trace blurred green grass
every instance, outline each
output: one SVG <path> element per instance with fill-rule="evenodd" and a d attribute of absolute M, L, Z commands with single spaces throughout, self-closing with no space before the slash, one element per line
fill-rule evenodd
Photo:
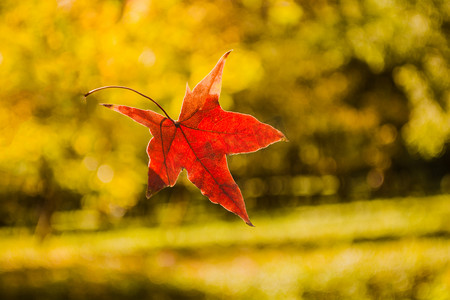
<path fill-rule="evenodd" d="M 149 228 L 135 225 L 106 231 L 59 231 L 41 242 L 26 229 L 3 229 L 0 233 L 0 293 L 7 298 L 57 299 L 62 297 L 70 299 L 94 298 L 99 299 L 295 299 L 450 299 L 450 195 L 432 197 L 396 199 L 303 207 L 270 215 L 254 215 L 256 228 L 245 227 L 241 222 L 213 221 L 203 224 Z"/>

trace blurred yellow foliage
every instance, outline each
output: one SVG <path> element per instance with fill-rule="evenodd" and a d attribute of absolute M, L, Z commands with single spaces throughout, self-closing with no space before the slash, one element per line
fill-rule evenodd
<path fill-rule="evenodd" d="M 116 103 L 157 110 L 155 106 L 144 99 L 122 91 L 105 91 L 85 101 L 81 95 L 93 88 L 111 84 L 127 85 L 141 91 L 156 99 L 174 118 L 179 112 L 186 82 L 192 87 L 206 74 L 225 51 L 234 49 L 224 73 L 221 101 L 223 108 L 252 114 L 286 132 L 291 143 L 243 158 L 230 158 L 231 169 L 241 183 L 251 205 L 258 201 L 258 207 L 285 204 L 272 201 L 271 197 L 292 197 L 298 205 L 300 197 L 326 196 L 354 198 L 369 197 L 378 191 L 387 194 L 411 192 L 410 186 L 417 186 L 417 193 L 426 193 L 430 187 L 416 185 L 433 166 L 424 164 L 415 176 L 404 169 L 413 169 L 417 159 L 444 159 L 450 134 L 449 115 L 449 55 L 447 27 L 450 17 L 449 1 L 299 1 L 257 0 L 228 1 L 70 0 L 46 1 L 21 1 L 5 0 L 0 3 L 0 77 L 2 81 L 0 116 L 0 197 L 6 201 L 0 213 L 5 216 L 4 224 L 27 224 L 36 219 L 36 211 L 25 217 L 30 208 L 52 206 L 54 210 L 93 209 L 111 217 L 144 201 L 147 159 L 145 148 L 150 137 L 146 129 L 97 106 L 97 101 Z M 162 199 L 184 199 L 184 180 L 178 190 L 164 194 Z M 439 182 L 449 171 L 442 169 L 430 181 Z M 200 195 L 192 193 L 189 197 L 202 199 Z"/>

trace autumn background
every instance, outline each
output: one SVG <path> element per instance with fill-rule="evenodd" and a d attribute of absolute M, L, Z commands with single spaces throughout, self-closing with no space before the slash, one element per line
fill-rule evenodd
<path fill-rule="evenodd" d="M 86 0 L 23 1 L 4 0 L 0 1 L 0 299 L 442 299 L 450 299 L 450 69 L 450 2 L 443 0 L 285 1 L 267 0 L 214 1 Z M 103 91 L 86 99 L 82 95 L 89 90 L 104 85 L 117 84 L 132 87 L 154 98 L 175 118 L 179 112 L 187 81 L 192 87 L 211 70 L 222 54 L 233 48 L 224 70 L 221 104 L 226 109 L 250 114 L 284 132 L 290 143 L 278 143 L 256 153 L 229 157 L 230 170 L 242 190 L 254 228 L 250 228 L 236 216 L 209 202 L 182 174 L 176 186 L 164 190 L 149 200 L 145 199 L 148 129 L 97 104 L 102 102 L 123 104 L 157 111 L 157 107 L 145 99 L 124 90 Z"/>

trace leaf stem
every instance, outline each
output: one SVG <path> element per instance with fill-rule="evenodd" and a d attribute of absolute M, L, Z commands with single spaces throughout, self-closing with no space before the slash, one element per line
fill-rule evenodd
<path fill-rule="evenodd" d="M 143 94 L 139 92 L 138 91 L 128 87 L 115 85 L 111 85 L 109 86 L 105 86 L 94 89 L 90 91 L 85 94 L 84 95 L 85 98 L 94 93 L 101 90 L 113 88 L 124 89 L 129 90 L 136 93 L 145 98 L 151 101 L 156 105 L 157 105 L 160 110 L 164 113 L 169 120 L 171 120 L 175 125 L 175 122 L 167 113 L 155 100 L 150 97 Z"/>

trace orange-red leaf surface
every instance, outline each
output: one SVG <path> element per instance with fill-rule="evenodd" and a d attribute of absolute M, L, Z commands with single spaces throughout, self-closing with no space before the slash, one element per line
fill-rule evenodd
<path fill-rule="evenodd" d="M 219 96 L 221 88 L 222 74 L 225 61 L 230 52 L 226 52 L 213 69 L 192 91 L 187 87 L 178 121 L 175 121 L 149 110 L 143 110 L 121 105 L 103 104 L 107 107 L 128 116 L 137 122 L 149 128 L 153 136 L 148 145 L 147 152 L 149 157 L 148 184 L 147 196 L 148 198 L 167 186 L 174 186 L 183 167 L 187 171 L 188 179 L 199 188 L 204 195 L 209 198 L 211 202 L 220 204 L 225 208 L 241 217 L 248 225 L 252 225 L 247 214 L 243 197 L 228 168 L 226 154 L 232 154 L 253 152 L 286 138 L 281 132 L 249 115 L 225 111 L 219 106 Z"/>

